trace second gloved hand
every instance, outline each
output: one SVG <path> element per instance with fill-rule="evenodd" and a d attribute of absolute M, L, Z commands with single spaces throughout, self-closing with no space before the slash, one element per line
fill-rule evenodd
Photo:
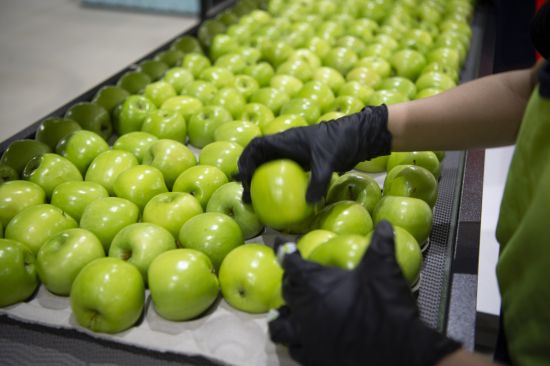
<path fill-rule="evenodd" d="M 321 200 L 327 189 L 333 172 L 344 172 L 350 170 L 359 162 L 390 153 L 391 147 L 391 135 L 387 128 L 388 113 L 386 105 L 376 107 L 366 107 L 360 112 L 334 120 L 304 127 L 293 128 L 283 132 L 254 139 L 248 145 L 243 152 L 238 162 L 240 178 L 244 187 L 243 198 L 245 202 L 250 202 L 250 185 L 252 177 L 257 167 L 268 161 L 278 159 L 290 159 L 295 161 L 306 170 L 311 170 L 311 177 L 305 200 L 309 202 L 317 202 Z"/>

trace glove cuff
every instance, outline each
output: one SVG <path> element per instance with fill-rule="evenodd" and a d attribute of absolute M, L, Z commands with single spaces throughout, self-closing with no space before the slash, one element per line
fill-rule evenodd
<path fill-rule="evenodd" d="M 360 112 L 363 129 L 361 136 L 365 138 L 364 143 L 366 155 L 365 160 L 371 159 L 380 156 L 391 154 L 392 137 L 391 133 L 388 129 L 388 110 L 385 104 L 374 107 L 366 107 Z"/>

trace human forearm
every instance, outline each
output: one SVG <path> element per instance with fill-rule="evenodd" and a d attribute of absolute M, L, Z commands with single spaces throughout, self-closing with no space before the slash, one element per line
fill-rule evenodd
<path fill-rule="evenodd" d="M 439 361 L 436 366 L 492 366 L 503 365 L 498 363 L 494 362 L 489 358 L 475 353 L 469 352 L 463 349 L 454 352 Z"/>
<path fill-rule="evenodd" d="M 535 84 L 536 68 L 491 75 L 466 83 L 439 95 L 406 103 L 392 105 L 388 106 L 389 114 L 388 127 L 393 136 L 392 149 L 396 151 L 427 150 L 459 150 L 468 148 L 501 146 L 514 143 L 525 108 Z"/>

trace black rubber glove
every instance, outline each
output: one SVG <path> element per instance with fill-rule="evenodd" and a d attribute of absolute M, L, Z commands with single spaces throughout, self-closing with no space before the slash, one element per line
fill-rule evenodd
<path fill-rule="evenodd" d="M 395 259 L 394 239 L 391 225 L 384 220 L 376 228 L 370 246 L 356 269 L 349 271 L 332 267 L 327 267 L 302 259 L 298 251 L 284 256 L 283 296 L 287 304 L 279 309 L 279 317 L 268 324 L 272 341 L 288 346 L 290 354 L 294 359 L 304 365 L 365 365 L 418 366 L 433 365 L 448 354 L 460 348 L 460 345 L 425 325 L 419 319 L 415 301 Z"/>
<path fill-rule="evenodd" d="M 391 145 L 391 135 L 387 128 L 388 113 L 386 105 L 376 107 L 366 107 L 360 112 L 334 120 L 304 127 L 293 128 L 283 132 L 253 139 L 244 150 L 238 162 L 239 176 L 243 185 L 243 200 L 250 204 L 250 183 L 255 170 L 262 164 L 268 161 L 278 159 L 290 159 L 295 161 L 306 170 L 311 170 L 311 177 L 306 196 L 307 202 L 317 202 L 321 200 L 327 189 L 333 172 L 341 173 L 350 170 L 359 162 L 390 153 Z"/>

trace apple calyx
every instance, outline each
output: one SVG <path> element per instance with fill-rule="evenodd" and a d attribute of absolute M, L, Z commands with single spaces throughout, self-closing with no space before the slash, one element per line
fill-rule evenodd
<path fill-rule="evenodd" d="M 33 157 L 27 162 L 27 163 L 23 171 L 23 177 L 28 178 L 39 168 L 43 160 L 43 156 L 41 155 L 37 155 Z"/>

